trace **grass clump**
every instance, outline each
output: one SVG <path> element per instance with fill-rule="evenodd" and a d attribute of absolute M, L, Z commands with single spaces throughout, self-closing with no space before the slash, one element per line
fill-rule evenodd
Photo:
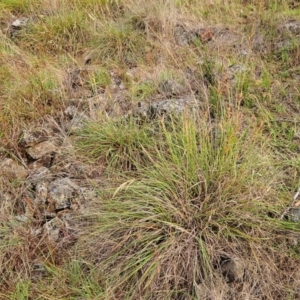
<path fill-rule="evenodd" d="M 137 126 L 137 121 L 130 117 L 120 121 L 115 121 L 110 119 L 104 118 L 103 122 L 90 122 L 78 133 L 77 148 L 81 154 L 85 155 L 86 157 L 95 161 L 101 161 L 114 168 L 129 169 L 138 161 L 142 161 L 146 158 L 143 154 L 143 148 L 149 148 L 153 141 L 153 128 L 147 124 Z"/>
<path fill-rule="evenodd" d="M 219 284 L 223 286 L 224 299 L 230 299 L 230 280 L 242 283 L 246 276 L 250 284 L 247 292 L 261 298 L 267 285 L 274 280 L 273 276 L 265 276 L 265 272 L 276 272 L 275 262 L 265 264 L 265 257 L 271 255 L 285 256 L 283 252 L 275 254 L 275 241 L 282 234 L 287 234 L 296 226 L 278 219 L 281 206 L 280 194 L 276 190 L 277 173 L 266 153 L 266 149 L 261 137 L 261 127 L 243 130 L 241 121 L 238 116 L 230 116 L 212 128 L 208 128 L 206 123 L 194 118 L 187 117 L 169 122 L 162 121 L 158 126 L 155 138 L 151 139 L 151 145 L 146 148 L 142 141 L 138 139 L 131 145 L 147 158 L 147 162 L 136 159 L 136 154 L 132 151 L 125 153 L 135 163 L 136 171 L 125 176 L 115 172 L 115 182 L 120 182 L 120 186 L 101 192 L 101 199 L 97 199 L 92 216 L 96 221 L 84 239 L 85 251 L 107 279 L 108 298 L 120 297 L 126 299 L 200 299 L 196 296 L 202 293 L 203 299 L 207 299 L 210 290 L 217 290 Z M 238 257 L 244 267 L 240 278 L 223 278 L 222 267 L 225 261 Z M 93 151 L 93 155 L 107 151 L 101 148 L 102 143 L 97 138 L 97 152 Z"/>

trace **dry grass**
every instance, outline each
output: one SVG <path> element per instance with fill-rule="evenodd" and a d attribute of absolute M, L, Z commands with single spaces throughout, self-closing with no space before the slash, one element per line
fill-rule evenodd
<path fill-rule="evenodd" d="M 299 185 L 299 128 L 300 94 L 298 81 L 300 73 L 299 28 L 293 31 L 285 27 L 288 21 L 299 20 L 299 7 L 294 0 L 266 1 L 172 0 L 164 1 L 124 0 L 74 0 L 60 1 L 2 0 L 0 6 L 0 146 L 5 148 L 4 155 L 25 162 L 16 144 L 21 128 L 33 126 L 48 116 L 57 118 L 73 98 L 94 117 L 74 137 L 78 153 L 78 160 L 93 164 L 95 168 L 106 169 L 102 178 L 105 188 L 97 187 L 99 196 L 87 206 L 90 215 L 77 243 L 64 250 L 61 244 L 52 244 L 44 236 L 31 234 L 42 224 L 17 222 L 14 217 L 24 213 L 24 197 L 30 189 L 25 180 L 13 180 L 0 175 L 0 299 L 299 299 L 299 244 L 296 239 L 299 234 L 299 224 L 279 219 Z M 129 117 L 117 120 L 117 116 L 135 109 L 139 101 L 149 102 L 169 98 L 180 98 L 188 95 L 199 101 L 201 109 L 198 114 L 177 118 L 138 121 Z M 243 266 L 243 274 L 234 281 L 223 269 L 229 259 Z M 109 100 L 103 110 L 99 113 L 89 106 L 90 97 L 99 95 Z M 20 16 L 29 18 L 28 26 L 14 32 L 9 25 Z M 46 268 L 38 281 L 34 277 L 33 264 L 41 260 Z M 174 91 L 165 87 L 171 82 L 181 87 Z M 124 85 L 122 89 L 115 84 L 119 79 Z"/>

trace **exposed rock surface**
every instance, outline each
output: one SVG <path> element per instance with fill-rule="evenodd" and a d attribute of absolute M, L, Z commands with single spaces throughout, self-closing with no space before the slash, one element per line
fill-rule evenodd
<path fill-rule="evenodd" d="M 26 149 L 27 154 L 30 155 L 31 158 L 35 160 L 39 159 L 49 154 L 52 154 L 56 152 L 56 146 L 50 141 L 45 141 Z"/>
<path fill-rule="evenodd" d="M 39 129 L 31 130 L 23 130 L 20 135 L 19 137 L 18 146 L 26 148 L 34 146 L 37 144 L 48 140 L 51 134 L 47 129 L 43 128 L 37 128 Z"/>
<path fill-rule="evenodd" d="M 280 25 L 279 28 L 280 31 L 287 31 L 296 36 L 300 35 L 300 21 L 294 20 L 290 20 Z"/>
<path fill-rule="evenodd" d="M 13 159 L 7 158 L 2 161 L 0 161 L 0 169 L 2 174 L 0 175 L 5 176 L 10 179 L 20 179 L 24 180 L 27 176 L 28 175 L 28 171 L 25 168 L 25 167 L 20 164 L 16 162 Z"/>
<path fill-rule="evenodd" d="M 27 24 L 29 20 L 29 19 L 25 17 L 20 17 L 22 18 L 16 19 L 16 20 L 12 22 L 11 27 L 12 25 L 12 29 L 17 30 L 19 30 L 25 27 Z"/>
<path fill-rule="evenodd" d="M 187 110 L 192 110 L 199 109 L 201 105 L 195 98 L 191 97 L 185 97 L 187 98 L 171 99 L 163 100 L 148 104 L 146 103 L 140 103 L 138 108 L 133 113 L 134 116 L 142 118 L 154 119 L 159 116 L 171 114 L 178 114 L 182 113 Z"/>

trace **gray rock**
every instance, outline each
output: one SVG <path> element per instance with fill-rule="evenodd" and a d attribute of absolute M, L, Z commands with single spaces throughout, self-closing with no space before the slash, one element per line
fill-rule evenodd
<path fill-rule="evenodd" d="M 45 182 L 41 182 L 37 184 L 35 188 L 36 191 L 36 195 L 34 201 L 37 206 L 42 213 L 46 208 L 46 205 L 48 193 L 48 187 L 46 183 Z"/>
<path fill-rule="evenodd" d="M 12 25 L 12 29 L 17 30 L 19 30 L 25 27 L 27 24 L 29 20 L 29 19 L 25 17 L 20 17 L 22 18 L 16 19 L 16 20 L 12 22 L 11 27 Z"/>
<path fill-rule="evenodd" d="M 64 228 L 64 224 L 62 220 L 57 217 L 54 218 L 47 222 L 43 225 L 43 232 L 47 235 L 48 239 L 52 242 L 58 242 L 60 237 L 60 233 L 63 229 Z"/>
<path fill-rule="evenodd" d="M 45 167 L 39 167 L 41 168 L 34 169 L 29 175 L 29 176 L 27 180 L 31 183 L 36 184 L 41 181 L 46 180 L 51 178 L 51 173 L 49 169 Z"/>
<path fill-rule="evenodd" d="M 78 113 L 78 109 L 77 107 L 73 105 L 69 105 L 65 110 L 64 113 L 65 115 L 71 118 L 74 118 Z"/>
<path fill-rule="evenodd" d="M 18 145 L 21 147 L 26 148 L 34 146 L 37 144 L 48 140 L 50 136 L 50 134 L 46 129 L 40 128 L 35 130 L 30 131 L 26 130 L 22 131 L 19 137 L 19 140 Z"/>
<path fill-rule="evenodd" d="M 181 46 L 185 46 L 191 43 L 198 35 L 196 32 L 190 29 L 186 26 L 179 24 L 174 28 L 174 37 L 177 44 Z"/>
<path fill-rule="evenodd" d="M 13 160 L 9 158 L 7 158 L 0 162 L 1 177 L 2 176 L 4 176 L 8 178 L 9 179 L 24 179 L 27 177 L 28 173 L 28 172 L 24 167 Z"/>
<path fill-rule="evenodd" d="M 72 105 L 69 105 L 64 112 L 65 115 L 70 119 L 65 125 L 65 129 L 70 133 L 72 133 L 80 129 L 85 125 L 83 124 L 89 120 L 89 117 L 85 114 L 83 112 L 79 112 L 78 108 L 76 106 Z"/>
<path fill-rule="evenodd" d="M 280 31 L 285 30 L 283 31 L 287 31 L 297 36 L 300 35 L 300 21 L 295 20 L 291 20 L 283 24 L 279 27 Z"/>
<path fill-rule="evenodd" d="M 288 212 L 288 217 L 289 221 L 291 221 L 297 223 L 300 221 L 300 206 L 296 206 L 298 207 L 291 207 Z"/>
<path fill-rule="evenodd" d="M 20 222 L 25 223 L 29 223 L 31 222 L 31 218 L 30 218 L 27 216 L 23 214 L 21 215 L 19 215 L 15 216 L 15 219 Z"/>
<path fill-rule="evenodd" d="M 266 41 L 266 37 L 260 33 L 258 33 L 254 36 L 253 40 L 252 49 L 257 52 L 262 53 L 267 53 L 269 50 L 269 46 L 268 46 Z"/>
<path fill-rule="evenodd" d="M 164 100 L 156 102 L 149 104 L 140 103 L 140 107 L 135 111 L 133 112 L 133 116 L 145 118 L 154 119 L 159 116 L 173 114 L 180 114 L 187 110 L 195 111 L 200 108 L 198 101 L 191 97 L 191 98 L 185 97 L 187 98 L 172 99 Z"/>
<path fill-rule="evenodd" d="M 37 159 L 39 159 L 47 155 L 48 154 L 52 154 L 56 152 L 56 146 L 50 141 L 45 141 L 31 147 L 27 149 L 26 150 L 27 154 L 31 156 L 30 157 L 36 160 Z"/>
<path fill-rule="evenodd" d="M 61 179 L 57 179 L 49 184 L 49 197 L 48 201 L 53 203 L 55 207 L 55 209 L 63 209 L 71 207 L 71 203 L 74 198 L 76 193 L 79 189 L 79 187 L 73 182 L 69 179 L 67 178 L 63 178 Z"/>
<path fill-rule="evenodd" d="M 163 81 L 159 86 L 159 92 L 163 93 L 166 97 L 175 96 L 177 96 L 184 92 L 184 86 L 180 84 L 176 81 L 172 79 L 170 79 Z"/>

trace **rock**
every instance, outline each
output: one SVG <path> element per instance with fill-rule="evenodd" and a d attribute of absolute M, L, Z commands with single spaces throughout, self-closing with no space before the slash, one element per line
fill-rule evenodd
<path fill-rule="evenodd" d="M 20 17 L 22 18 L 17 19 L 14 21 L 13 21 L 11 25 L 13 30 L 19 30 L 25 27 L 27 24 L 29 20 L 29 19 L 25 17 Z"/>
<path fill-rule="evenodd" d="M 17 163 L 13 160 L 9 158 L 7 158 L 0 162 L 1 177 L 2 176 L 4 176 L 8 178 L 9 179 L 22 179 L 22 180 L 26 178 L 28 174 L 28 171 L 21 165 Z"/>
<path fill-rule="evenodd" d="M 264 54 L 268 52 L 269 50 L 269 46 L 267 45 L 266 38 L 263 34 L 259 33 L 258 33 L 254 36 L 253 40 L 252 49 L 256 52 Z"/>
<path fill-rule="evenodd" d="M 19 215 L 15 216 L 15 219 L 20 222 L 25 223 L 29 223 L 31 222 L 31 218 L 30 218 L 27 216 L 23 214 L 24 215 Z"/>
<path fill-rule="evenodd" d="M 163 94 L 167 97 L 177 96 L 181 94 L 184 90 L 184 87 L 176 81 L 172 79 L 170 79 L 163 81 L 159 86 L 159 92 Z"/>
<path fill-rule="evenodd" d="M 288 216 L 288 220 L 292 222 L 298 223 L 300 220 L 300 206 L 296 206 L 298 207 L 292 207 L 289 209 Z"/>
<path fill-rule="evenodd" d="M 50 136 L 50 134 L 46 129 L 40 128 L 32 131 L 28 131 L 26 130 L 22 131 L 19 137 L 19 141 L 18 143 L 19 147 L 26 148 L 34 146 L 37 144 L 48 140 Z"/>
<path fill-rule="evenodd" d="M 77 107 L 73 105 L 69 105 L 65 110 L 64 113 L 66 116 L 72 119 L 73 118 L 78 114 L 78 109 Z"/>
<path fill-rule="evenodd" d="M 43 225 L 43 232 L 47 235 L 49 240 L 53 242 L 58 242 L 60 237 L 60 234 L 64 227 L 64 223 L 63 222 L 60 218 L 56 217 L 47 222 Z"/>
<path fill-rule="evenodd" d="M 41 181 L 52 178 L 51 177 L 51 173 L 49 169 L 45 167 L 39 167 L 41 168 L 34 169 L 29 175 L 27 181 L 32 182 L 30 183 L 36 184 Z"/>
<path fill-rule="evenodd" d="M 52 152 L 28 164 L 28 168 L 33 169 L 37 169 L 43 167 L 50 168 L 52 165 L 54 161 L 54 153 Z"/>
<path fill-rule="evenodd" d="M 210 29 L 213 33 L 213 37 L 214 37 L 210 44 L 214 48 L 216 47 L 221 49 L 232 48 L 237 49 L 234 51 L 236 51 L 240 52 L 240 48 L 243 43 L 243 40 L 241 35 L 226 28 L 222 27 L 218 27 Z"/>
<path fill-rule="evenodd" d="M 149 104 L 140 103 L 140 107 L 132 114 L 136 117 L 139 117 L 151 119 L 154 119 L 159 116 L 171 114 L 173 113 L 178 114 L 183 113 L 185 110 L 190 109 L 192 110 L 199 109 L 199 103 L 195 99 L 191 97 L 192 98 L 185 97 L 187 98 L 172 99 L 164 100 Z"/>
<path fill-rule="evenodd" d="M 225 260 L 221 263 L 221 271 L 223 276 L 225 277 L 226 281 L 230 283 L 238 281 L 243 281 L 244 274 L 245 272 L 245 268 L 244 264 L 241 259 L 240 259 L 236 257 L 234 258 L 229 258 Z"/>
<path fill-rule="evenodd" d="M 279 31 L 287 31 L 297 36 L 300 35 L 300 21 L 295 20 L 291 20 L 279 26 Z"/>
<path fill-rule="evenodd" d="M 79 112 L 77 107 L 73 105 L 71 105 L 67 107 L 67 108 L 64 112 L 64 114 L 71 120 L 65 123 L 65 130 L 69 132 L 70 133 L 72 133 L 76 131 L 81 129 L 84 125 L 85 122 L 89 121 L 89 117 L 85 114 L 83 112 Z"/>
<path fill-rule="evenodd" d="M 36 196 L 35 197 L 34 202 L 40 211 L 43 213 L 44 210 L 45 212 L 47 199 L 48 193 L 48 188 L 46 183 L 45 182 L 41 182 L 37 184 L 35 188 L 36 192 Z"/>
<path fill-rule="evenodd" d="M 197 33 L 192 30 L 188 29 L 187 26 L 186 26 L 179 24 L 175 26 L 174 33 L 174 38 L 178 45 L 183 46 L 190 44 L 193 40 L 194 39 L 198 36 Z"/>
<path fill-rule="evenodd" d="M 49 197 L 48 201 L 52 203 L 53 203 L 55 210 L 58 210 L 68 208 L 71 206 L 71 203 L 74 198 L 76 193 L 79 189 L 79 187 L 73 182 L 69 179 L 67 178 L 63 178 L 61 179 L 57 179 L 49 184 Z"/>
<path fill-rule="evenodd" d="M 36 160 L 45 156 L 48 154 L 52 154 L 56 152 L 56 146 L 50 141 L 45 141 L 38 144 L 27 149 L 26 150 L 27 154 L 32 158 Z"/>

